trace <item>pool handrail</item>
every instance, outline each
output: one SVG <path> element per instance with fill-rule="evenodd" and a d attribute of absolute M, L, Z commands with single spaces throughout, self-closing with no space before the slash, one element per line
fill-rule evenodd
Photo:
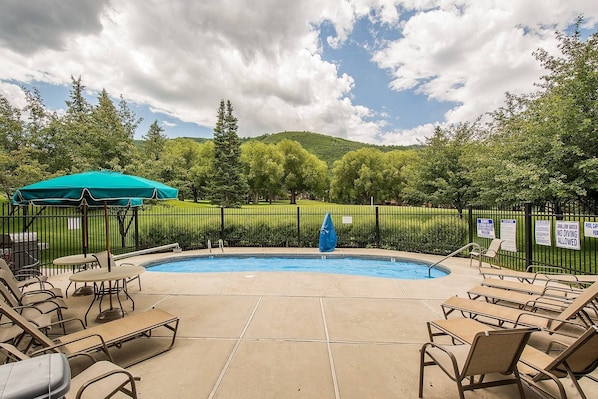
<path fill-rule="evenodd" d="M 436 262 L 429 266 L 428 267 L 428 277 L 431 277 L 431 269 L 442 262 L 446 260 L 471 247 L 476 248 L 474 249 L 478 252 L 476 253 L 481 253 L 481 247 L 478 243 L 472 242 L 471 242 L 460 248 Z"/>
<path fill-rule="evenodd" d="M 114 260 L 118 260 L 130 257 L 163 251 L 167 249 L 172 249 L 174 253 L 180 250 L 179 243 L 171 243 L 173 244 L 168 244 L 156 247 L 149 248 L 141 250 L 130 252 L 112 256 Z"/>

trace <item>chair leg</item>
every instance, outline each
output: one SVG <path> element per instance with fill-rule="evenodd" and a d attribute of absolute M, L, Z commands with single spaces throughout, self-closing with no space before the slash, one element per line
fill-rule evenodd
<path fill-rule="evenodd" d="M 418 397 L 421 398 L 423 397 L 423 390 L 424 376 L 425 350 L 422 348 L 420 351 L 421 357 L 420 355 L 420 360 L 419 381 L 419 391 Z"/>

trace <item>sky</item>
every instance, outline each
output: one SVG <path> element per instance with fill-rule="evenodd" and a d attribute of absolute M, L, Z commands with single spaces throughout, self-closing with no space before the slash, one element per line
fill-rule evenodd
<path fill-rule="evenodd" d="M 598 26 L 598 2 L 585 0 L 273 0 L 126 0 L 46 0 L 41 2 L 0 0 L 0 94 L 20 108 L 25 104 L 21 87 L 38 89 L 48 109 L 64 113 L 72 78 L 81 78 L 92 103 L 103 88 L 117 100 L 122 95 L 136 115 L 143 118 L 134 138 L 141 139 L 152 122 L 157 121 L 168 137 L 196 137 L 211 138 L 220 100 L 231 100 L 238 123 L 238 136 L 250 137 L 283 131 L 309 131 L 366 143 L 389 145 L 418 145 L 432 134 L 434 127 L 473 121 L 504 104 L 505 93 L 531 93 L 544 72 L 532 53 L 540 47 L 557 56 L 556 31 L 569 31 L 579 15 L 584 15 L 584 33 L 594 33 Z"/>

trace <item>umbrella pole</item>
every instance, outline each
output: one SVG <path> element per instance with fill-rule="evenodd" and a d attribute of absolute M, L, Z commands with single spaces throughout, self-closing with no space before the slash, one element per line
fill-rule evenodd
<path fill-rule="evenodd" d="M 122 304 L 120 308 L 113 308 L 112 289 L 112 280 L 108 280 L 108 285 L 109 287 L 108 292 L 110 308 L 100 313 L 96 319 L 97 322 L 106 322 L 118 319 L 123 317 L 126 315 L 122 309 Z M 110 273 L 112 268 L 110 252 L 110 244 L 109 221 L 108 216 L 107 201 L 104 201 L 105 230 L 106 236 L 106 245 L 108 269 L 108 273 Z M 118 283 L 116 285 L 116 294 L 119 295 Z M 120 304 L 120 298 L 119 301 Z"/>
<path fill-rule="evenodd" d="M 104 209 L 105 223 L 106 243 L 107 259 L 108 267 L 108 271 L 110 274 L 112 265 L 111 266 L 110 246 L 110 242 L 109 223 L 107 205 L 107 201 L 104 201 Z M 108 281 L 109 287 L 109 296 L 110 310 L 114 309 L 113 308 L 112 297 L 111 284 L 111 280 Z"/>

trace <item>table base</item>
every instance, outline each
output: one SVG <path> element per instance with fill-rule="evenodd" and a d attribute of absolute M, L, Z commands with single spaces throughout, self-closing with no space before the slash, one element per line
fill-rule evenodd
<path fill-rule="evenodd" d="M 79 287 L 73 292 L 72 296 L 85 296 L 92 295 L 94 294 L 94 290 L 92 286 L 81 286 L 83 287 Z"/>
<path fill-rule="evenodd" d="M 108 309 L 103 311 L 97 316 L 96 321 L 96 322 L 101 323 L 107 322 L 119 319 L 125 317 L 126 313 L 125 311 L 119 308 L 111 308 L 113 309 Z"/>

